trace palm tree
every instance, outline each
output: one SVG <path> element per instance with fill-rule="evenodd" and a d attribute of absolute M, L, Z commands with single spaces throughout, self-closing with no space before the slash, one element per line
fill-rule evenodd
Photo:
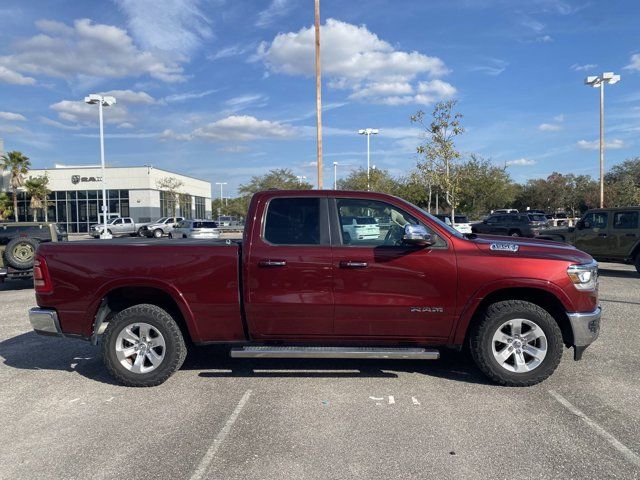
<path fill-rule="evenodd" d="M 0 170 L 6 170 L 10 172 L 10 183 L 13 195 L 13 204 L 14 220 L 18 222 L 17 194 L 18 188 L 22 186 L 24 182 L 24 177 L 28 172 L 30 165 L 29 158 L 17 151 L 12 151 L 0 157 Z"/>
<path fill-rule="evenodd" d="M 27 193 L 30 197 L 30 209 L 32 210 L 33 220 L 37 222 L 36 213 L 38 209 L 44 209 L 44 219 L 46 223 L 48 220 L 47 210 L 48 204 L 47 198 L 50 192 L 51 192 L 48 187 L 49 178 L 45 175 L 43 176 L 31 177 L 25 182 L 25 186 Z"/>
<path fill-rule="evenodd" d="M 11 201 L 8 195 L 4 192 L 0 192 L 0 220 L 6 220 L 12 213 Z"/>

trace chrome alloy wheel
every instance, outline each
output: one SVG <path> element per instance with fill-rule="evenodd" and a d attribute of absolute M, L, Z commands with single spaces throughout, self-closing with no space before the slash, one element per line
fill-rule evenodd
<path fill-rule="evenodd" d="M 127 326 L 121 330 L 116 339 L 115 345 L 116 355 L 120 363 L 128 370 L 134 373 L 148 373 L 154 370 L 161 364 L 164 359 L 166 350 L 164 337 L 157 328 L 147 323 L 134 323 Z"/>
<path fill-rule="evenodd" d="M 541 364 L 546 356 L 548 347 L 547 337 L 543 331 L 535 322 L 525 319 L 512 319 L 502 324 L 496 331 L 492 339 L 492 352 L 495 359 L 502 368 L 515 373 L 525 373 L 533 370 Z"/>

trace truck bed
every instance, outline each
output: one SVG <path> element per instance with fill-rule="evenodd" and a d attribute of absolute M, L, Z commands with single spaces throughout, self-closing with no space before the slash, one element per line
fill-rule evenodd
<path fill-rule="evenodd" d="M 126 238 L 107 241 L 92 240 L 41 244 L 37 253 L 44 255 L 53 281 L 54 295 L 38 294 L 39 305 L 56 309 L 60 319 L 60 326 L 65 333 L 85 337 L 92 335 L 93 320 L 103 298 L 118 289 L 146 288 L 159 290 L 169 295 L 180 310 L 195 342 L 244 340 L 239 294 L 239 243 L 223 240 L 165 240 L 134 238 Z"/>

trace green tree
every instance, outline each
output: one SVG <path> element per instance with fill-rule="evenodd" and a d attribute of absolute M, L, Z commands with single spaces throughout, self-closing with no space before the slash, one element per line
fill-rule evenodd
<path fill-rule="evenodd" d="M 174 177 L 165 177 L 155 182 L 158 189 L 165 192 L 165 197 L 169 203 L 168 207 L 172 212 L 172 216 L 175 217 L 181 193 L 180 191 L 184 184 L 182 181 Z"/>
<path fill-rule="evenodd" d="M 451 209 L 452 223 L 459 200 L 460 179 L 457 162 L 461 156 L 460 152 L 456 149 L 455 142 L 456 137 L 464 132 L 464 128 L 461 123 L 463 115 L 453 110 L 457 102 L 455 99 L 437 103 L 433 111 L 430 124 L 426 125 L 426 115 L 423 111 L 419 111 L 411 117 L 411 121 L 420 125 L 425 129 L 426 139 L 425 143 L 417 147 L 417 153 L 425 158 L 418 162 L 418 168 L 424 171 L 426 178 L 432 179 L 427 188 L 437 185 L 444 193 L 444 199 Z"/>
<path fill-rule="evenodd" d="M 18 151 L 12 151 L 0 157 L 0 170 L 7 170 L 10 174 L 10 184 L 12 189 L 13 199 L 13 206 L 14 220 L 18 222 L 17 192 L 24 182 L 24 178 L 28 172 L 30 165 L 30 159 Z"/>
<path fill-rule="evenodd" d="M 7 220 L 12 214 L 12 201 L 8 195 L 4 192 L 0 192 L 0 220 Z"/>
<path fill-rule="evenodd" d="M 635 185 L 640 187 L 640 157 L 631 158 L 626 160 L 620 164 L 613 166 L 605 176 L 605 182 L 612 183 L 621 180 L 628 176 L 632 178 Z"/>
<path fill-rule="evenodd" d="M 370 169 L 370 176 L 369 183 L 371 191 L 385 193 L 395 195 L 399 193 L 399 183 L 387 170 L 377 169 Z M 367 170 L 364 168 L 353 169 L 346 178 L 338 180 L 338 188 L 341 190 L 367 191 Z"/>
<path fill-rule="evenodd" d="M 457 173 L 460 179 L 459 200 L 459 208 L 468 215 L 476 217 L 495 209 L 509 207 L 513 204 L 518 190 L 505 167 L 497 166 L 490 161 L 475 154 L 471 154 L 470 158 L 465 162 L 457 165 Z"/>
<path fill-rule="evenodd" d="M 25 181 L 25 188 L 27 193 L 30 197 L 30 209 L 32 210 L 33 220 L 37 222 L 37 210 L 42 209 L 44 210 L 44 218 L 45 222 L 48 221 L 48 214 L 47 210 L 48 202 L 47 198 L 51 191 L 48 187 L 49 181 L 48 177 L 46 175 L 42 176 L 30 177 Z"/>

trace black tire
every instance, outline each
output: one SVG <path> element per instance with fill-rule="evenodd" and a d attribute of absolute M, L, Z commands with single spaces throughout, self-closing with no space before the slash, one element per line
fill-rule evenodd
<path fill-rule="evenodd" d="M 19 270 L 28 270 L 33 268 L 34 259 L 36 250 L 40 242 L 36 239 L 28 237 L 22 237 L 18 238 L 14 238 L 8 242 L 4 251 L 4 258 L 5 264 Z"/>
<path fill-rule="evenodd" d="M 556 321 L 546 310 L 535 304 L 520 300 L 508 300 L 495 303 L 489 306 L 481 319 L 470 332 L 470 352 L 476 364 L 485 375 L 498 384 L 505 386 L 522 387 L 538 384 L 550 376 L 556 369 L 561 359 L 563 347 L 562 333 Z M 523 319 L 536 324 L 542 331 L 546 338 L 547 347 L 546 356 L 537 366 L 529 371 L 517 372 L 511 371 L 501 365 L 494 356 L 493 349 L 493 336 L 503 324 L 511 319 Z"/>
<path fill-rule="evenodd" d="M 153 232 L 153 237 L 156 238 L 161 238 L 163 236 L 164 232 L 160 229 L 155 229 Z"/>
<path fill-rule="evenodd" d="M 107 233 L 112 236 L 113 236 L 112 231 L 108 229 L 107 228 Z"/>
<path fill-rule="evenodd" d="M 144 232 L 144 228 L 142 227 L 140 227 L 137 232 L 137 235 L 140 237 L 144 237 L 146 236 Z"/>
<path fill-rule="evenodd" d="M 516 237 L 520 237 L 521 235 L 520 231 L 514 230 L 510 232 L 509 231 L 509 236 Z"/>
<path fill-rule="evenodd" d="M 183 336 L 178 325 L 168 312 L 158 306 L 150 304 L 140 304 L 128 308 L 118 313 L 110 320 L 102 341 L 102 350 L 103 360 L 108 371 L 115 379 L 126 386 L 135 387 L 148 387 L 160 385 L 182 366 L 186 356 L 187 350 Z M 161 333 L 165 343 L 162 362 L 151 371 L 146 373 L 134 373 L 122 365 L 116 354 L 116 346 L 119 334 L 128 326 L 134 325 L 139 322 L 145 322 Z"/>

